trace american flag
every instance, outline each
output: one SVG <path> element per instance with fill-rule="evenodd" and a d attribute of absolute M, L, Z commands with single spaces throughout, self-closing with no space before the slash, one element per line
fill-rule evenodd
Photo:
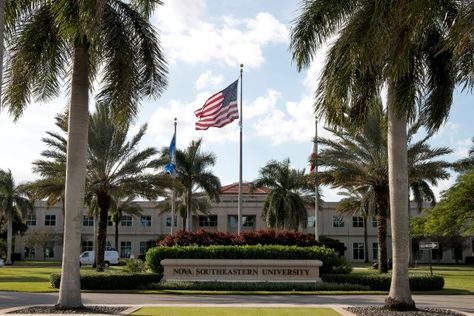
<path fill-rule="evenodd" d="M 219 128 L 224 126 L 239 118 L 237 102 L 237 94 L 238 80 L 237 80 L 223 90 L 211 96 L 202 107 L 194 112 L 198 120 L 195 125 L 196 130 L 206 130 L 210 127 L 217 127 Z"/>

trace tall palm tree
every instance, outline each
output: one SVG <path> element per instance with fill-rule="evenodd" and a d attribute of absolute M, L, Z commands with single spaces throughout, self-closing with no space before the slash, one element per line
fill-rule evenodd
<path fill-rule="evenodd" d="M 267 163 L 259 172 L 259 177 L 255 182 L 255 187 L 266 187 L 271 190 L 266 199 L 263 207 L 262 216 L 270 227 L 274 227 L 278 229 L 286 229 L 297 230 L 301 226 L 306 229 L 307 223 L 307 205 L 314 200 L 309 197 L 311 190 L 308 179 L 303 170 L 293 169 L 290 165 L 290 160 L 286 159 L 281 162 L 272 160 Z"/>
<path fill-rule="evenodd" d="M 24 1 L 14 1 L 16 16 L 22 17 L 11 27 L 8 40 L 11 51 L 6 70 L 7 87 L 3 106 L 7 107 L 15 120 L 19 118 L 32 98 L 36 100 L 47 100 L 58 95 L 62 79 L 69 78 L 70 86 L 69 121 L 66 168 L 65 203 L 65 224 L 64 233 L 69 237 L 64 239 L 61 282 L 58 303 L 58 308 L 77 307 L 82 306 L 79 269 L 77 262 L 77 256 L 80 251 L 81 214 L 84 203 L 84 190 L 86 174 L 88 109 L 90 83 L 98 78 L 99 86 L 98 100 L 114 108 L 117 118 L 130 121 L 138 112 L 138 102 L 143 96 L 160 95 L 166 84 L 165 78 L 166 67 L 154 28 L 149 22 L 149 15 L 154 6 L 162 2 L 155 0 L 107 1 L 103 0 L 91 1 L 60 0 L 51 2 L 46 0 Z M 99 16 L 95 9 L 101 8 Z"/>
<path fill-rule="evenodd" d="M 327 60 L 318 89 L 315 106 L 318 113 L 323 114 L 329 124 L 336 125 L 349 116 L 355 123 L 363 121 L 368 109 L 378 97 L 383 86 L 387 85 L 389 183 L 393 254 L 393 271 L 390 291 L 385 303 L 388 309 L 414 309 L 415 305 L 410 293 L 408 275 L 408 246 L 409 242 L 408 205 L 405 201 L 408 194 L 407 145 L 407 122 L 415 117 L 418 109 L 425 114 L 427 127 L 432 130 L 439 128 L 447 117 L 452 101 L 452 95 L 458 76 L 456 54 L 446 38 L 459 13 L 457 1 L 421 1 L 417 0 L 397 1 L 386 1 L 382 0 L 339 2 L 324 0 L 303 1 L 300 15 L 296 21 L 291 36 L 291 49 L 298 68 L 308 66 L 317 50 L 330 38 L 337 36 L 327 55 Z"/>
<path fill-rule="evenodd" d="M 176 150 L 176 162 L 175 181 L 178 183 L 174 185 L 178 192 L 182 190 L 182 195 L 186 211 L 185 220 L 183 224 L 185 230 L 192 231 L 192 215 L 196 205 L 192 200 L 198 190 L 205 194 L 212 201 L 219 201 L 219 192 L 221 185 L 219 178 L 212 173 L 209 169 L 215 165 L 216 159 L 215 153 L 207 152 L 201 152 L 202 139 L 195 141 L 191 141 L 190 145 L 184 150 Z M 169 149 L 162 149 L 162 155 L 160 161 L 157 167 L 163 168 L 169 161 Z"/>
<path fill-rule="evenodd" d="M 375 196 L 373 191 L 371 188 L 365 189 L 352 189 L 347 192 L 342 192 L 338 194 L 345 196 L 336 206 L 336 211 L 342 214 L 353 215 L 362 216 L 364 223 L 364 262 L 367 263 L 369 262 L 368 243 L 368 234 L 367 219 L 375 214 Z"/>
<path fill-rule="evenodd" d="M 10 170 L 6 171 L 0 169 L 0 211 L 4 216 L 7 222 L 7 255 L 6 264 L 11 264 L 12 242 L 13 221 L 15 216 L 18 216 L 23 219 L 26 218 L 26 214 L 33 209 L 33 205 L 30 200 L 26 197 L 25 193 L 21 191 L 20 187 L 16 185 L 14 179 Z"/>

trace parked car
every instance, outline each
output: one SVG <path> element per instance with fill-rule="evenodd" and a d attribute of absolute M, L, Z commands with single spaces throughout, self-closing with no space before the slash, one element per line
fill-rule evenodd
<path fill-rule="evenodd" d="M 113 250 L 106 250 L 104 256 L 104 263 L 106 267 L 110 266 L 111 265 L 117 265 L 119 262 L 119 255 L 117 251 Z M 91 265 L 94 263 L 95 257 L 95 252 L 93 251 L 85 251 L 79 256 L 80 265 Z"/>

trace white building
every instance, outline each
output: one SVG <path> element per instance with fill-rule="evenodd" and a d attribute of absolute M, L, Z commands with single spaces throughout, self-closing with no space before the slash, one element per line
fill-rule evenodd
<path fill-rule="evenodd" d="M 171 217 L 169 213 L 162 213 L 157 207 L 157 202 L 140 202 L 143 209 L 141 216 L 136 217 L 124 215 L 119 225 L 119 232 L 118 245 L 115 245 L 115 229 L 111 222 L 108 223 L 107 236 L 108 247 L 116 248 L 122 258 L 143 255 L 150 245 L 154 244 L 156 240 L 170 233 Z M 15 252 L 20 252 L 23 258 L 41 260 L 45 259 L 60 260 L 62 255 L 63 227 L 64 218 L 61 206 L 47 208 L 45 202 L 36 202 L 34 214 L 30 215 L 27 220 L 28 229 L 23 236 L 18 235 L 15 241 Z M 377 243 L 375 218 L 368 219 L 368 246 L 364 242 L 364 223 L 362 217 L 342 215 L 336 212 L 336 202 L 326 202 L 323 206 L 323 210 L 318 212 L 318 229 L 320 234 L 343 242 L 346 248 L 345 257 L 350 262 L 364 262 L 364 248 L 368 247 L 369 262 L 377 261 Z M 208 215 L 193 215 L 193 230 L 203 229 L 210 231 L 237 232 L 237 224 L 238 183 L 222 187 L 220 203 L 216 203 Z M 244 184 L 243 189 L 242 225 L 244 230 L 256 230 L 268 228 L 261 217 L 262 207 L 268 191 L 264 189 L 251 188 L 249 194 L 249 184 Z M 94 218 L 89 216 L 85 209 L 83 216 L 83 231 L 81 241 L 83 251 L 93 250 L 94 240 Z M 436 263 L 441 253 L 440 262 L 446 263 L 455 262 L 455 253 L 454 249 L 444 247 L 441 251 L 433 252 L 433 259 Z M 461 263 L 468 256 L 472 256 L 474 252 L 474 240 L 472 236 L 466 243 L 462 251 Z M 308 210 L 308 227 L 304 229 L 304 233 L 314 233 L 314 208 Z M 414 251 L 413 258 L 420 262 L 428 262 L 429 251 Z M 390 222 L 388 221 L 387 242 L 389 258 L 391 251 Z M 181 229 L 182 225 L 181 219 L 176 219 L 178 227 L 174 230 Z M 412 216 L 418 216 L 417 210 L 412 206 L 411 211 Z"/>

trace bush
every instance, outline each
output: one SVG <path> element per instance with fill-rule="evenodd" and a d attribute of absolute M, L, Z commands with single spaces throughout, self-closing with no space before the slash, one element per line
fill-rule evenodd
<path fill-rule="evenodd" d="M 161 290 L 196 290 L 219 291 L 363 291 L 370 290 L 368 286 L 349 284 L 343 284 L 319 282 L 305 283 L 273 282 L 191 282 L 169 281 L 153 284 L 149 287 L 152 289 Z"/>
<path fill-rule="evenodd" d="M 347 248 L 343 243 L 336 239 L 331 238 L 324 236 L 320 236 L 319 240 L 322 244 L 328 248 L 330 248 L 334 249 L 339 256 L 344 256 L 344 254 L 347 249 Z"/>
<path fill-rule="evenodd" d="M 155 283 L 160 281 L 162 276 L 161 274 L 91 274 L 87 275 L 81 275 L 81 290 L 132 290 L 141 288 L 145 288 L 151 283 Z M 61 279 L 60 274 L 50 274 L 50 283 L 52 288 L 59 288 Z"/>
<path fill-rule="evenodd" d="M 339 283 L 346 283 L 362 285 L 370 287 L 370 290 L 386 291 L 390 291 L 391 276 L 387 274 L 384 275 L 380 274 L 328 274 L 320 276 L 324 282 Z M 418 275 L 409 277 L 411 291 L 428 291 L 441 290 L 444 286 L 444 278 L 440 276 Z"/>
<path fill-rule="evenodd" d="M 145 262 L 139 259 L 125 259 L 126 266 L 125 271 L 131 273 L 142 273 L 146 272 L 146 267 Z"/>
<path fill-rule="evenodd" d="M 169 235 L 158 243 L 159 246 L 189 246 L 194 245 L 199 246 L 222 245 L 282 245 L 306 247 L 317 246 L 322 244 L 314 239 L 314 235 L 304 234 L 300 232 L 288 231 L 261 230 L 257 231 L 249 231 L 243 232 L 239 235 L 235 234 L 219 232 L 211 232 L 203 230 L 199 230 L 196 232 L 191 232 L 179 231 L 173 235 Z"/>
<path fill-rule="evenodd" d="M 155 273 L 162 273 L 161 260 L 178 258 L 183 259 L 290 259 L 294 260 L 303 259 L 315 259 L 323 261 L 323 265 L 320 269 L 321 273 L 327 273 L 332 271 L 337 267 L 346 266 L 344 258 L 337 257 L 333 249 L 322 247 L 298 247 L 294 246 L 262 245 L 254 246 L 210 246 L 206 247 L 194 246 L 186 246 L 158 247 L 151 249 L 147 252 L 146 259 L 147 266 Z"/>

